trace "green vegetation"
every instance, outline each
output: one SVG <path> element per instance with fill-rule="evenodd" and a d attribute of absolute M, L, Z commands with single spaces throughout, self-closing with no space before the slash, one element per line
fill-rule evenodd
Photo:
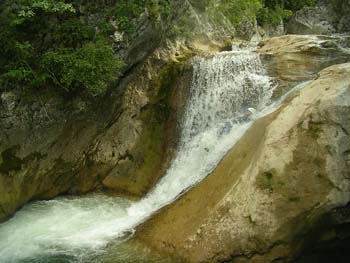
<path fill-rule="evenodd" d="M 257 177 L 257 181 L 256 182 L 258 187 L 263 190 L 269 190 L 269 192 L 273 192 L 273 186 L 274 182 L 273 173 L 270 171 L 263 173 Z"/>
<path fill-rule="evenodd" d="M 266 24 L 266 23 L 270 24 L 275 25 L 279 24 L 282 19 L 285 20 L 289 18 L 293 13 L 301 9 L 306 6 L 312 6 L 316 4 L 318 0 L 262 0 L 263 8 L 258 11 L 257 15 L 258 23 L 261 24 Z"/>
<path fill-rule="evenodd" d="M 224 0 L 220 2 L 219 8 L 227 18 L 229 18 L 231 22 L 235 25 L 236 25 L 244 19 L 248 19 L 251 20 L 255 19 L 257 13 L 262 7 L 260 0 Z"/>
<path fill-rule="evenodd" d="M 188 38 L 193 35 L 193 20 L 186 9 L 179 11 L 179 3 L 174 0 L 84 0 L 5 0 L 0 2 L 0 90 L 18 88 L 29 90 L 55 89 L 62 93 L 87 94 L 94 97 L 103 95 L 111 84 L 120 77 L 123 71 L 123 61 L 116 55 L 116 51 L 129 43 L 137 34 L 137 30 L 141 23 L 148 22 L 161 25 L 162 30 L 161 34 L 169 38 L 181 37 Z M 256 16 L 260 24 L 278 24 L 282 19 L 286 19 L 294 12 L 306 6 L 315 4 L 315 0 L 197 0 L 188 0 L 196 9 L 203 11 L 214 12 L 215 19 L 223 19 L 222 13 L 235 25 L 247 20 L 255 21 Z M 117 29 L 122 35 L 122 45 L 118 46 L 113 43 L 112 36 Z M 339 8 L 341 0 L 331 0 Z"/>
<path fill-rule="evenodd" d="M 278 6 L 277 6 L 273 8 L 266 7 L 262 8 L 257 15 L 257 19 L 259 24 L 261 25 L 268 24 L 275 25 L 275 26 L 280 24 L 282 20 L 285 20 L 289 18 L 293 13 L 291 10 L 285 9 Z"/>
<path fill-rule="evenodd" d="M 115 58 L 110 46 L 103 42 L 97 42 L 95 43 L 85 43 L 82 47 L 77 49 L 65 48 L 60 48 L 54 51 L 49 51 L 44 54 L 42 58 L 42 65 L 51 81 L 56 86 L 62 87 L 67 92 L 77 90 L 82 87 L 86 89 L 91 95 L 96 96 L 104 94 L 107 89 L 107 85 L 110 81 L 119 76 L 122 62 Z"/>
<path fill-rule="evenodd" d="M 239 24 L 243 20 L 249 20 L 253 21 L 256 17 L 259 24 L 271 24 L 276 25 L 280 23 L 281 19 L 286 20 L 295 12 L 306 6 L 311 6 L 316 4 L 317 0 L 222 0 L 218 6 L 217 1 L 211 0 L 211 4 L 209 5 L 209 9 L 212 9 L 215 5 L 219 11 L 220 11 L 235 25 Z"/>
<path fill-rule="evenodd" d="M 117 26 L 119 31 L 123 32 L 127 38 L 136 31 L 137 20 L 147 8 L 154 21 L 169 11 L 169 0 L 132 0 L 86 1 L 76 0 L 66 1 L 44 0 L 5 0 L 0 3 L 0 90 L 17 88 L 30 89 L 38 89 L 54 88 L 61 92 L 78 94 L 83 93 L 93 96 L 99 96 L 104 94 L 110 84 L 121 75 L 124 63 L 116 55 L 114 50 L 111 36 L 116 30 L 112 27 Z M 110 22 L 115 20 L 115 26 Z"/>
<path fill-rule="evenodd" d="M 335 22 L 339 23 L 340 21 L 340 25 L 339 29 L 343 30 L 344 31 L 350 31 L 350 20 L 349 16 L 350 8 L 350 1 L 338 0 L 330 0 L 330 3 L 335 11 L 338 15 L 337 21 Z"/>
<path fill-rule="evenodd" d="M 58 88 L 65 92 L 77 92 L 84 91 L 93 97 L 102 94 L 106 91 L 108 83 L 120 76 L 123 63 L 114 55 L 107 35 L 96 31 L 94 27 L 82 20 L 83 16 L 72 3 L 66 3 L 62 1 L 44 0 L 44 1 L 18 0 L 14 1 L 6 1 L 0 5 L 0 23 L 2 29 L 0 33 L 0 82 L 2 89 L 10 89 L 16 87 L 20 87 L 40 89 L 50 87 Z"/>

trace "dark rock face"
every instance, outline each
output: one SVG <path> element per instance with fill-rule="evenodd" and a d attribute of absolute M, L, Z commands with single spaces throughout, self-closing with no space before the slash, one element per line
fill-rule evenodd
<path fill-rule="evenodd" d="M 311 7 L 305 8 L 295 14 L 291 19 L 287 25 L 287 33 L 292 34 L 332 34 L 336 32 L 336 29 L 334 25 L 335 22 L 331 16 L 328 8 L 324 6 L 318 7 Z"/>
<path fill-rule="evenodd" d="M 302 263 L 315 262 L 324 263 L 328 262 L 343 263 L 347 263 L 350 255 L 350 207 L 349 204 L 347 206 L 334 209 L 328 213 L 324 215 L 310 232 L 305 240 L 305 244 L 301 254 L 292 263 Z"/>
<path fill-rule="evenodd" d="M 328 1 L 320 1 L 319 5 L 315 7 L 308 7 L 304 8 L 296 13 L 291 19 L 287 25 L 286 29 L 288 34 L 329 34 L 350 32 L 350 19 L 349 15 L 350 7 L 350 1 L 332 1 L 335 3 L 331 3 Z"/>

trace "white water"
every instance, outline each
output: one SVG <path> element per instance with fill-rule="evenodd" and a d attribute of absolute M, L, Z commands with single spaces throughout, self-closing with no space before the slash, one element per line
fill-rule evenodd
<path fill-rule="evenodd" d="M 21 262 L 42 262 L 36 259 L 59 255 L 77 256 L 76 260 L 83 262 L 83 256 L 89 256 L 95 252 L 95 250 L 105 245 L 107 231 L 104 226 L 116 218 L 126 216 L 126 207 L 130 205 L 129 201 L 124 199 L 109 197 L 102 195 L 93 195 L 81 198 L 59 198 L 49 201 L 42 201 L 33 203 L 26 206 L 22 209 L 10 220 L 0 227 L 0 263 Z M 50 262 L 47 260 L 42 260 L 43 263 Z"/>
<path fill-rule="evenodd" d="M 118 198 L 95 195 L 76 199 L 62 198 L 51 201 L 36 202 L 27 206 L 20 211 L 10 220 L 0 226 L 0 262 L 50 262 L 35 260 L 55 255 L 69 256 L 64 262 L 86 262 L 91 255 L 102 252 L 110 241 L 129 236 L 135 227 L 163 206 L 172 202 L 191 187 L 203 179 L 214 169 L 225 154 L 238 140 L 256 119 L 278 108 L 279 102 L 272 103 L 271 99 L 274 87 L 271 80 L 267 75 L 257 54 L 252 53 L 224 52 L 216 55 L 210 59 L 197 58 L 193 60 L 194 73 L 189 97 L 182 123 L 182 131 L 177 154 L 166 174 L 153 189 L 141 200 L 137 202 L 132 202 Z M 256 108 L 256 114 L 246 117 L 247 107 Z"/>

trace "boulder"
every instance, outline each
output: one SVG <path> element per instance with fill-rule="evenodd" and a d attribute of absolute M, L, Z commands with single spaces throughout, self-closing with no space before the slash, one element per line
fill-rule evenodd
<path fill-rule="evenodd" d="M 275 96 L 281 96 L 291 88 L 301 82 L 313 79 L 317 76 L 319 71 L 334 64 L 345 63 L 350 61 L 350 36 L 345 35 L 341 36 L 306 35 L 287 35 L 279 37 L 274 37 L 263 41 L 259 43 L 259 47 L 257 51 L 260 53 L 266 67 L 269 75 L 274 78 L 278 84 Z"/>
<path fill-rule="evenodd" d="M 317 6 L 315 7 L 306 7 L 301 10 L 296 12 L 289 21 L 286 28 L 288 34 L 332 34 L 336 33 L 336 29 L 334 25 L 334 20 L 330 14 L 329 7 L 325 6 Z"/>
<path fill-rule="evenodd" d="M 287 24 L 286 28 L 288 34 L 326 34 L 328 35 L 338 33 L 350 33 L 350 26 L 349 24 L 350 20 L 349 16 L 350 6 L 350 1 L 337 0 L 329 1 L 324 0 L 320 0 L 316 6 L 312 7 L 305 7 L 294 14 Z"/>
<path fill-rule="evenodd" d="M 214 171 L 201 183 L 188 192 L 173 204 L 165 208 L 138 229 L 137 239 L 157 250 L 178 256 L 189 262 L 288 262 L 297 256 L 321 221 L 322 229 L 327 229 L 322 218 L 342 207 L 346 207 L 350 199 L 350 65 L 346 63 L 329 67 L 321 71 L 316 79 L 309 83 L 301 90 L 289 96 L 281 107 L 275 112 L 257 121 L 225 157 Z M 346 228 L 343 224 L 341 235 L 337 236 L 335 230 L 321 237 L 324 239 L 338 239 L 346 234 Z"/>

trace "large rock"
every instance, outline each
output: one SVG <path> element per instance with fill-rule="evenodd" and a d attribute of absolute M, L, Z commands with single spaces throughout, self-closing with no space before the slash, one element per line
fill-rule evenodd
<path fill-rule="evenodd" d="M 141 196 L 147 192 L 159 178 L 166 168 L 176 144 L 177 125 L 176 116 L 181 113 L 185 99 L 182 90 L 186 90 L 191 76 L 191 68 L 186 68 L 186 61 L 194 55 L 203 52 L 219 50 L 227 46 L 235 33 L 232 25 L 225 20 L 214 20 L 206 11 L 204 1 L 190 0 L 173 1 L 169 16 L 160 17 L 158 11 L 151 14 L 145 11 L 138 19 L 135 32 L 128 37 L 118 31 L 117 23 L 110 17 L 110 22 L 115 31 L 113 37 L 115 50 L 126 63 L 125 74 L 104 98 L 92 101 L 82 97 L 68 98 L 51 90 L 32 91 L 23 92 L 25 88 L 20 87 L 16 90 L 1 92 L 0 107 L 0 222 L 12 215 L 15 211 L 30 200 L 53 198 L 60 194 L 79 194 L 98 189 L 105 189 L 130 195 Z M 97 19 L 98 13 L 90 15 L 88 19 Z"/>
<path fill-rule="evenodd" d="M 137 238 L 157 250 L 179 256 L 190 262 L 214 262 L 230 260 L 234 262 L 287 262 L 297 255 L 309 234 L 326 213 L 334 213 L 336 207 L 345 207 L 350 200 L 350 64 L 343 64 L 330 67 L 320 72 L 318 78 L 310 83 L 300 91 L 290 96 L 280 109 L 255 123 L 238 143 L 226 156 L 212 173 L 205 180 L 174 203 L 163 210 L 149 221 L 140 227 Z M 322 239 L 340 238 L 332 230 Z M 343 234 L 348 233 L 342 224 Z"/>
<path fill-rule="evenodd" d="M 165 47 L 158 49 L 141 64 L 137 66 L 121 81 L 118 88 L 99 101 L 89 102 L 79 98 L 66 100 L 62 97 L 49 94 L 40 94 L 26 98 L 17 91 L 2 92 L 0 103 L 0 223 L 27 202 L 34 199 L 49 199 L 63 193 L 78 194 L 106 187 L 114 191 L 141 196 L 158 180 L 171 155 L 171 150 L 176 144 L 175 138 L 174 119 L 177 113 L 176 98 L 176 79 L 180 74 L 183 63 L 193 52 L 183 47 Z"/>
<path fill-rule="evenodd" d="M 259 47 L 257 51 L 261 54 L 270 76 L 275 77 L 278 83 L 278 87 L 275 92 L 278 97 L 300 82 L 310 80 L 315 78 L 320 70 L 335 64 L 345 63 L 350 61 L 350 36 L 334 36 L 300 35 L 286 35 L 279 37 L 274 37 L 266 40 L 259 43 Z"/>
<path fill-rule="evenodd" d="M 328 6 L 317 6 L 315 7 L 307 7 L 295 13 L 288 23 L 287 26 L 287 33 L 292 34 L 332 34 L 336 33 L 336 29 L 334 24 L 335 22 L 331 15 Z"/>
<path fill-rule="evenodd" d="M 350 7 L 350 1 L 336 0 L 330 1 L 324 0 L 320 0 L 316 6 L 312 7 L 305 7 L 299 11 L 294 14 L 287 24 L 286 28 L 288 34 L 323 34 L 348 33 L 350 32 L 350 19 L 349 15 Z"/>

